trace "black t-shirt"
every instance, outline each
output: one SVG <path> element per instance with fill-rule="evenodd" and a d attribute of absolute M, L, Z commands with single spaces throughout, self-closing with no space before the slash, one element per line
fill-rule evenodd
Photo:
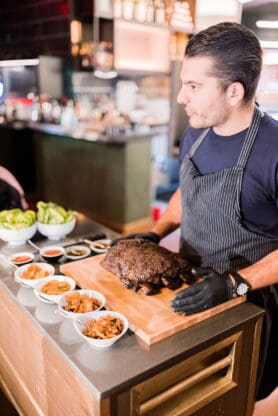
<path fill-rule="evenodd" d="M 240 202 L 241 204 L 242 222 L 249 230 L 270 238 L 278 238 L 278 122 L 266 114 L 262 118 L 259 130 L 244 172 Z M 211 128 L 203 141 L 196 151 L 192 159 L 200 174 L 204 175 L 235 166 L 241 150 L 244 139 L 246 137 L 247 129 L 232 136 L 219 136 Z M 188 128 L 185 133 L 181 142 L 180 151 L 180 163 L 190 149 L 192 145 L 202 132 L 201 129 Z"/>

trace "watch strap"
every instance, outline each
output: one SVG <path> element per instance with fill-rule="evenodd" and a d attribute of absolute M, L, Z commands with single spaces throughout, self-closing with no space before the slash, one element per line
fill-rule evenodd
<path fill-rule="evenodd" d="M 242 277 L 238 272 L 234 271 L 229 274 L 234 278 L 235 282 L 235 284 L 233 287 L 233 292 L 238 296 L 242 296 L 246 294 L 251 288 L 250 284 L 247 281 L 247 280 Z"/>

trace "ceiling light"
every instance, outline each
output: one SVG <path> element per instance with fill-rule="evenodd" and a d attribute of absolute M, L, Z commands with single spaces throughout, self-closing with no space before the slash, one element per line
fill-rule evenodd
<path fill-rule="evenodd" d="M 82 29 L 81 22 L 77 20 L 72 20 L 70 24 L 70 33 L 71 43 L 76 44 L 76 43 L 80 43 L 82 39 Z"/>
<path fill-rule="evenodd" d="M 258 28 L 273 29 L 278 29 L 278 20 L 258 20 L 256 21 L 256 25 Z"/>
<path fill-rule="evenodd" d="M 7 67 L 24 66 L 34 66 L 39 64 L 39 59 L 15 59 L 13 60 L 4 60 L 0 61 L 0 67 Z"/>
<path fill-rule="evenodd" d="M 262 40 L 260 41 L 262 48 L 267 48 L 278 49 L 278 41 L 270 41 Z"/>

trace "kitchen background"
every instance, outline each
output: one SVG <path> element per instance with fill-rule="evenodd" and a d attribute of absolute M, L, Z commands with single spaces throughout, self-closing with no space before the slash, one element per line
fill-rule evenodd
<path fill-rule="evenodd" d="M 30 200 L 38 198 L 32 167 L 33 160 L 29 129 L 42 124 L 53 134 L 65 134 L 90 141 L 96 141 L 101 137 L 139 135 L 151 137 L 151 162 L 150 201 L 154 218 L 158 216 L 165 207 L 165 203 L 178 186 L 178 149 L 180 137 L 187 123 L 183 109 L 176 104 L 176 96 L 179 89 L 179 74 L 186 41 L 196 31 L 223 20 L 231 20 L 244 23 L 257 33 L 264 49 L 264 66 L 257 99 L 263 109 L 278 117 L 278 9 L 277 1 L 257 0 L 250 1 L 238 0 L 192 0 L 184 1 L 164 0 L 114 0 L 25 0 L 2 0 L 0 14 L 0 126 L 12 126 L 12 137 L 18 135 L 25 141 L 20 147 L 28 149 L 27 166 L 21 167 L 16 156 L 2 140 L 0 163 L 11 169 L 22 183 Z"/>

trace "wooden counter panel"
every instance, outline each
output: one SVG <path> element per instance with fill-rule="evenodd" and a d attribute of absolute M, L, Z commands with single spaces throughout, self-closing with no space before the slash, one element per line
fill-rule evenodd
<path fill-rule="evenodd" d="M 173 312 L 169 305 L 176 291 L 172 291 L 164 287 L 159 294 L 151 296 L 142 295 L 125 288 L 117 277 L 107 271 L 99 264 L 104 255 L 99 255 L 78 261 L 64 264 L 60 268 L 63 273 L 75 279 L 78 285 L 83 288 L 98 290 L 105 295 L 107 307 L 116 311 L 123 313 L 129 321 L 130 327 L 141 340 L 148 345 L 152 344 L 178 332 L 245 301 L 245 297 L 236 298 L 203 312 L 187 316 L 182 316 Z"/>
<path fill-rule="evenodd" d="M 61 416 L 93 414 L 95 416 L 109 414 L 109 405 L 105 401 L 101 403 L 97 398 L 75 374 L 67 363 L 64 356 L 51 344 L 20 309 L 0 285 L 0 291 L 2 310 L 0 325 L 1 336 L 0 363 L 0 371 L 3 386 L 11 397 L 16 398 L 16 406 L 21 414 L 26 416 L 45 415 L 57 415 Z"/>

